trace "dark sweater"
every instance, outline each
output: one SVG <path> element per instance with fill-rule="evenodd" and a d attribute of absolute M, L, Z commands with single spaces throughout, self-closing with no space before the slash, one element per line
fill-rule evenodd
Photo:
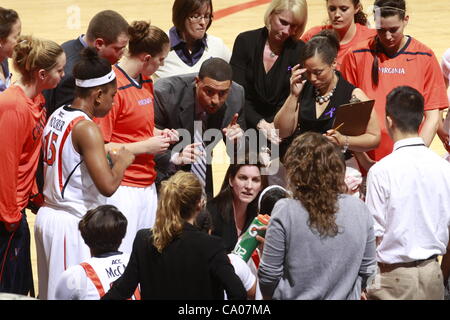
<path fill-rule="evenodd" d="M 224 298 L 224 290 L 226 291 L 229 299 L 246 299 L 246 291 L 242 283 L 236 274 L 226 254 L 220 239 L 208 235 L 190 224 L 185 223 L 181 235 L 174 239 L 160 254 L 153 245 L 152 233 L 147 229 L 140 230 L 137 234 L 134 242 L 130 260 L 122 277 L 116 281 L 111 289 L 102 299 L 113 300 L 118 300 L 130 298 L 139 282 L 140 285 L 142 299 L 191 300 L 199 299 L 204 300 L 219 300 Z"/>

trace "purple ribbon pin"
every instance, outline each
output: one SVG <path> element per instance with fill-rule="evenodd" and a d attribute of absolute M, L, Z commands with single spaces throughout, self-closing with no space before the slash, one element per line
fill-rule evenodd
<path fill-rule="evenodd" d="M 329 115 L 330 118 L 333 118 L 334 113 L 336 110 L 337 109 L 333 107 L 329 112 L 325 113 L 325 115 Z"/>

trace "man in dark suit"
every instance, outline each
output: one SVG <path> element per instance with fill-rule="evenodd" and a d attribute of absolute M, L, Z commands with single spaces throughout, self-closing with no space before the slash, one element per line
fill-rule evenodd
<path fill-rule="evenodd" d="M 156 167 L 158 174 L 158 183 L 172 175 L 178 170 L 190 171 L 193 166 L 193 158 L 200 156 L 197 147 L 200 143 L 195 138 L 195 126 L 202 125 L 203 139 L 206 149 L 206 169 L 205 190 L 208 197 L 213 197 L 213 187 L 211 161 L 211 150 L 219 141 L 218 132 L 226 144 L 228 156 L 233 157 L 235 152 L 241 147 L 241 140 L 245 126 L 245 120 L 243 108 L 245 100 L 243 87 L 232 81 L 232 70 L 230 65 L 221 58 L 210 58 L 203 63 L 198 74 L 191 74 L 176 76 L 160 79 L 155 83 L 155 125 L 160 129 L 166 128 L 179 130 L 180 136 L 184 139 L 170 151 L 155 157 Z"/>

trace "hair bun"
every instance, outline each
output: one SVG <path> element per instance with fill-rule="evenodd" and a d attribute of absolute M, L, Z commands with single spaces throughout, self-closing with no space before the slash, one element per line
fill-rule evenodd
<path fill-rule="evenodd" d="M 151 23 L 146 21 L 134 21 L 131 25 L 128 30 L 130 37 L 130 42 L 140 41 L 149 35 L 150 31 Z"/>
<path fill-rule="evenodd" d="M 88 46 L 82 50 L 80 54 L 83 58 L 88 60 L 95 61 L 99 59 L 99 56 L 97 51 L 95 48 L 91 47 Z"/>
<path fill-rule="evenodd" d="M 14 63 L 18 66 L 22 73 L 29 72 L 34 69 L 34 62 L 36 58 L 36 53 L 39 52 L 42 47 L 42 41 L 31 36 L 27 35 L 22 35 L 24 36 L 19 37 L 17 44 L 14 49 L 13 57 Z"/>
<path fill-rule="evenodd" d="M 326 29 L 321 31 L 312 38 L 319 37 L 323 37 L 327 38 L 329 43 L 336 48 L 337 51 L 339 51 L 340 47 L 340 42 L 337 34 L 335 30 L 330 29 Z"/>

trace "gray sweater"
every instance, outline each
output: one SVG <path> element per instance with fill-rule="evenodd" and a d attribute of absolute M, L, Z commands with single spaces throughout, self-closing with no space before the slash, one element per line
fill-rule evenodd
<path fill-rule="evenodd" d="M 365 204 L 360 200 L 352 196 L 342 195 L 339 199 L 339 209 L 336 215 L 336 222 L 339 228 L 339 233 L 333 237 L 321 238 L 316 230 L 308 226 L 309 217 L 308 213 L 299 200 L 284 199 L 277 202 L 273 210 L 266 236 L 262 259 L 258 272 L 261 291 L 264 296 L 270 296 L 274 299 L 299 299 L 303 300 L 322 299 L 360 299 L 361 291 L 365 286 L 367 278 L 376 272 L 375 239 L 372 218 Z"/>

